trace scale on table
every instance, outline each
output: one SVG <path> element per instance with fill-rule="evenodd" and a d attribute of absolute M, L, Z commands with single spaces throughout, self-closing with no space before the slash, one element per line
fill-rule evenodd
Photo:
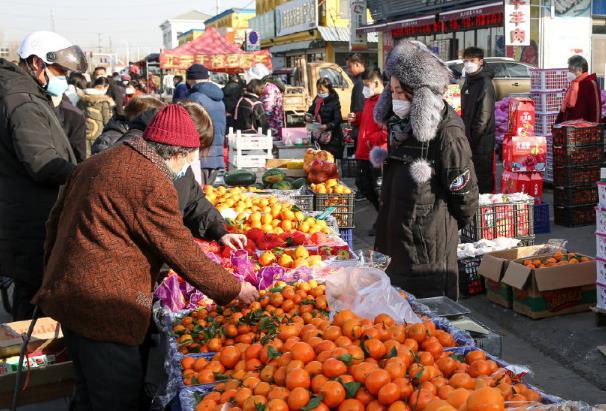
<path fill-rule="evenodd" d="M 418 299 L 417 301 L 427 306 L 432 313 L 440 317 L 447 318 L 453 326 L 468 332 L 475 341 L 477 346 L 493 355 L 500 357 L 502 352 L 502 336 L 494 332 L 484 325 L 466 315 L 471 314 L 471 310 L 459 303 L 445 296 L 434 297 Z"/>

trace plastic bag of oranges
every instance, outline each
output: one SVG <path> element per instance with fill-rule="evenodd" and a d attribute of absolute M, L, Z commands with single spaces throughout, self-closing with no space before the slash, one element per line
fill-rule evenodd
<path fill-rule="evenodd" d="M 381 313 L 388 314 L 399 322 L 414 323 L 420 323 L 419 319 L 408 303 L 391 284 L 390 280 L 385 272 L 376 268 L 359 266 L 340 269 L 326 279 L 326 292 L 328 305 L 331 309 L 331 318 L 337 312 L 344 310 L 350 310 L 360 316 L 371 320 Z"/>

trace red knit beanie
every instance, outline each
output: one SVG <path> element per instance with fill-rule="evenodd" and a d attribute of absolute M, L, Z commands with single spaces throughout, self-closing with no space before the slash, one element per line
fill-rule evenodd
<path fill-rule="evenodd" d="M 188 148 L 196 148 L 200 146 L 200 137 L 195 126 L 194 122 L 185 108 L 179 105 L 171 104 L 159 111 L 145 130 L 143 134 L 143 138 L 149 141 L 167 145 Z"/>

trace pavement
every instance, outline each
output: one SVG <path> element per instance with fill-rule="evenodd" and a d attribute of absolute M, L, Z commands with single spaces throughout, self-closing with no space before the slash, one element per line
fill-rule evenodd
<path fill-rule="evenodd" d="M 571 400 L 582 400 L 592 404 L 606 403 L 606 357 L 597 350 L 597 346 L 606 344 L 606 327 L 598 327 L 594 312 L 589 312 L 536 320 L 530 319 L 488 301 L 485 296 L 481 295 L 461 300 L 462 304 L 471 310 L 470 317 L 486 326 L 494 332 L 502 336 L 502 358 L 511 364 L 526 365 L 532 372 L 527 378 L 529 382 L 546 392 Z M 595 226 L 569 228 L 553 225 L 553 209 L 551 206 L 550 215 L 551 233 L 536 236 L 535 244 L 541 244 L 550 239 L 568 239 L 568 249 L 591 256 L 595 255 Z M 354 249 L 373 249 L 374 238 L 367 235 L 376 217 L 376 213 L 371 204 L 366 201 L 357 201 L 356 205 L 355 220 L 356 227 L 353 233 L 353 241 Z M 551 189 L 544 192 L 544 201 L 551 204 L 552 194 Z"/>

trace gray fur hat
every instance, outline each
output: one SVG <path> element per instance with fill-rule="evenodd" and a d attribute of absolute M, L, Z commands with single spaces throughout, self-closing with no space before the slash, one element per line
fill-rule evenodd
<path fill-rule="evenodd" d="M 423 43 L 416 41 L 402 40 L 390 53 L 387 58 L 384 71 L 388 78 L 396 76 L 407 89 L 411 90 L 414 95 L 412 100 L 410 117 L 412 131 L 417 140 L 424 143 L 431 141 L 435 136 L 442 117 L 442 111 L 444 107 L 443 96 L 452 77 L 452 73 L 443 61 L 430 51 Z M 391 88 L 387 86 L 380 97 L 374 111 L 375 121 L 380 124 L 387 121 L 392 112 Z"/>

